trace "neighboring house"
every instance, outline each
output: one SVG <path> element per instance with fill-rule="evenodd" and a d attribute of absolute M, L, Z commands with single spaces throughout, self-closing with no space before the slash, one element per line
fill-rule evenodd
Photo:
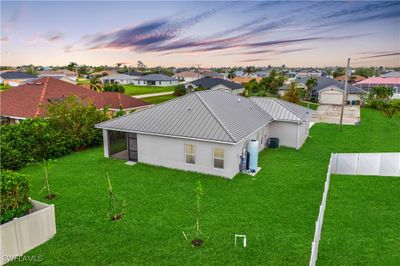
<path fill-rule="evenodd" d="M 64 80 L 66 80 L 68 79 L 72 81 L 76 81 L 78 76 L 78 74 L 72 71 L 68 70 L 60 69 L 62 70 L 44 70 L 40 71 L 38 76 L 39 78 L 44 77 L 50 77 L 59 79 L 64 78 Z"/>
<path fill-rule="evenodd" d="M 256 71 L 254 74 L 255 76 L 261 78 L 268 77 L 269 75 L 269 73 L 265 71 Z"/>
<path fill-rule="evenodd" d="M 244 90 L 244 86 L 240 84 L 223 79 L 219 78 L 210 78 L 206 77 L 201 79 L 190 82 L 185 84 L 185 88 L 190 92 L 194 91 L 198 88 L 203 88 L 209 90 L 223 90 L 227 92 L 229 92 L 233 94 L 239 94 L 243 92 Z"/>
<path fill-rule="evenodd" d="M 229 79 L 233 82 L 241 84 L 245 84 L 251 81 L 252 80 L 256 80 L 256 82 L 259 82 L 263 79 L 260 77 L 236 77 L 232 79 Z"/>
<path fill-rule="evenodd" d="M 263 150 L 270 135 L 270 124 L 277 122 L 272 131 L 279 139 L 281 130 L 291 131 L 282 133 L 286 144 L 299 148 L 308 134 L 304 128 L 309 122 L 309 117 L 311 110 L 286 103 L 279 103 L 279 108 L 274 101 L 259 101 L 266 106 L 261 107 L 251 99 L 217 90 L 209 90 L 196 92 L 165 102 L 142 111 L 133 113 L 96 125 L 97 128 L 103 129 L 104 147 L 104 157 L 113 157 L 172 168 L 221 176 L 232 179 L 240 170 L 241 157 L 247 149 L 249 141 L 258 140 L 258 151 Z M 275 105 L 270 111 L 277 118 L 276 122 L 267 111 L 269 104 Z M 296 126 L 292 126 L 283 123 L 291 123 Z M 125 142 L 124 147 L 119 144 Z M 291 144 L 297 142 L 296 146 Z"/>
<path fill-rule="evenodd" d="M 22 85 L 12 89 L 1 92 L 1 104 L 0 115 L 2 119 L 6 119 L 11 123 L 17 123 L 21 120 L 28 118 L 32 118 L 44 115 L 40 106 L 48 103 L 54 100 L 60 100 L 70 95 L 74 95 L 82 99 L 93 101 L 93 104 L 99 109 L 109 108 L 110 111 L 117 111 L 121 108 L 126 111 L 144 108 L 149 106 L 149 104 L 139 99 L 115 92 L 98 92 L 88 89 L 53 78 L 48 77 L 38 79 L 33 82 Z"/>
<path fill-rule="evenodd" d="M 321 104 L 342 105 L 345 83 L 343 82 L 339 82 L 332 78 L 326 77 L 317 77 L 317 85 L 313 88 L 312 93 L 312 98 Z M 362 99 L 361 96 L 364 92 L 360 89 L 354 86 L 355 85 L 348 84 L 348 90 L 346 98 L 346 101 L 355 102 L 360 103 Z M 306 79 L 304 83 L 306 83 Z"/>
<path fill-rule="evenodd" d="M 348 82 L 352 84 L 366 79 L 366 78 L 360 75 L 353 75 L 349 78 Z M 345 82 L 346 78 L 346 76 L 344 75 L 340 76 L 339 76 L 334 79 L 341 82 Z"/>
<path fill-rule="evenodd" d="M 383 86 L 388 88 L 392 88 L 393 92 L 393 99 L 399 99 L 400 97 L 400 77 L 372 77 L 356 83 L 353 85 L 356 86 L 366 92 L 369 92 L 370 88 L 376 87 L 379 86 Z"/>
<path fill-rule="evenodd" d="M 383 74 L 379 77 L 388 78 L 400 78 L 400 72 L 396 71 L 391 71 L 389 72 L 388 72 L 384 74 Z"/>
<path fill-rule="evenodd" d="M 178 79 L 179 81 L 190 82 L 191 82 L 198 79 L 202 78 L 203 76 L 199 73 L 194 72 L 190 71 L 182 71 L 184 72 L 180 72 L 172 76 L 174 78 Z"/>
<path fill-rule="evenodd" d="M 139 77 L 132 76 L 125 74 L 113 74 L 111 75 L 105 76 L 100 78 L 103 84 L 123 84 L 121 85 L 134 84 L 136 79 Z"/>
<path fill-rule="evenodd" d="M 296 77 L 300 78 L 315 77 L 321 77 L 322 75 L 321 71 L 313 69 L 309 69 L 307 70 L 303 70 L 297 73 L 296 76 Z"/>
<path fill-rule="evenodd" d="M 12 71 L 8 71 L 0 74 L 0 84 L 7 85 L 15 87 L 25 83 L 28 82 L 35 80 L 37 77 L 34 76 L 30 74 L 24 72 Z"/>
<path fill-rule="evenodd" d="M 126 74 L 134 77 L 142 77 L 144 74 L 140 72 L 133 70 L 131 70 L 126 73 Z"/>
<path fill-rule="evenodd" d="M 233 73 L 235 73 L 235 77 L 243 77 L 244 73 L 243 71 L 239 70 L 238 70 Z"/>
<path fill-rule="evenodd" d="M 220 78 L 224 79 L 225 78 L 224 74 L 219 73 L 212 71 L 203 71 L 205 72 L 201 72 L 201 73 L 203 77 L 216 78 Z"/>
<path fill-rule="evenodd" d="M 290 102 L 275 98 L 263 97 L 251 97 L 252 100 L 273 117 L 273 121 L 269 125 L 269 137 L 279 138 L 280 145 L 298 149 L 302 146 L 309 135 L 309 128 L 312 114 L 314 114 L 312 110 Z"/>
<path fill-rule="evenodd" d="M 102 70 L 104 71 L 99 71 L 90 73 L 89 77 L 100 77 L 109 76 L 115 74 L 116 74 L 118 73 L 114 70 Z"/>
<path fill-rule="evenodd" d="M 159 86 L 163 87 L 168 86 L 174 86 L 179 85 L 179 80 L 175 78 L 173 78 L 163 74 L 149 74 L 144 76 L 138 77 L 133 81 L 133 84 L 141 86 Z"/>

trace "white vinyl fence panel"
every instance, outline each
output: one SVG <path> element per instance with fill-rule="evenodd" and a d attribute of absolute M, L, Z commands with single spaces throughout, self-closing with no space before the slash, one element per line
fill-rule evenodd
<path fill-rule="evenodd" d="M 341 153 L 339 154 L 331 154 L 331 156 L 329 164 L 321 203 L 318 216 L 315 227 L 315 231 L 311 249 L 310 266 L 315 266 L 317 262 L 319 241 L 321 237 L 324 214 L 329 187 L 331 174 L 356 175 L 394 176 L 400 176 L 400 153 Z"/>
<path fill-rule="evenodd" d="M 21 256 L 25 253 L 49 240 L 51 238 L 56 234 L 56 229 L 54 205 L 49 205 L 33 200 L 31 200 L 33 206 L 32 210 L 33 212 L 20 218 L 16 218 L 0 226 L 1 242 L 1 258 L 0 265 L 2 265 L 13 259 L 17 256 Z"/>
<path fill-rule="evenodd" d="M 339 154 L 332 154 L 333 158 L 332 171 L 333 174 L 356 175 L 365 175 L 388 176 L 400 176 L 400 153 L 343 153 Z"/>

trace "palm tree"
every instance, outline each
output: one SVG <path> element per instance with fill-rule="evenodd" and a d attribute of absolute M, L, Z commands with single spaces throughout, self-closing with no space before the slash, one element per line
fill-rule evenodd
<path fill-rule="evenodd" d="M 308 100 L 311 100 L 312 95 L 312 91 L 315 86 L 317 86 L 317 79 L 313 77 L 310 77 L 306 82 L 306 84 L 305 84 L 307 88 L 308 94 Z"/>
<path fill-rule="evenodd" d="M 90 89 L 94 90 L 95 91 L 101 91 L 102 89 L 101 82 L 98 76 L 96 76 L 90 79 Z"/>
<path fill-rule="evenodd" d="M 235 69 L 230 69 L 228 72 L 228 77 L 227 75 L 228 79 L 232 79 L 236 77 L 236 73 Z"/>
<path fill-rule="evenodd" d="M 254 66 L 249 66 L 245 67 L 244 71 L 243 71 L 245 75 L 249 76 L 248 77 L 255 72 L 255 70 Z"/>

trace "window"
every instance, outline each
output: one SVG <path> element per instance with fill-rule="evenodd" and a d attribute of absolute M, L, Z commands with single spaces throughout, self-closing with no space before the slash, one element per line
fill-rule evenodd
<path fill-rule="evenodd" d="M 195 164 L 195 145 L 189 144 L 185 144 L 185 162 L 188 164 Z"/>
<path fill-rule="evenodd" d="M 213 148 L 213 158 L 214 168 L 223 169 L 224 167 L 224 149 L 218 148 Z"/>

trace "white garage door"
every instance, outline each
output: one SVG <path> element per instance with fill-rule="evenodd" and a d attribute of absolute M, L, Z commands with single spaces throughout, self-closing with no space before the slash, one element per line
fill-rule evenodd
<path fill-rule="evenodd" d="M 320 104 L 329 104 L 338 105 L 342 104 L 343 97 L 343 93 L 342 93 L 338 91 L 325 91 L 320 93 Z"/>

